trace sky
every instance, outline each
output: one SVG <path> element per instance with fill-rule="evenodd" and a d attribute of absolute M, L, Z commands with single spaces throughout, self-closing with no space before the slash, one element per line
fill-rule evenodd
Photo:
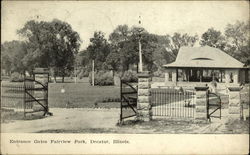
<path fill-rule="evenodd" d="M 33 19 L 38 20 L 50 21 L 56 18 L 57 19 L 68 22 L 74 30 L 78 32 L 82 41 L 81 49 L 85 49 L 89 45 L 89 40 L 93 35 L 95 31 L 103 31 L 106 37 L 119 25 L 126 24 L 130 26 L 138 25 L 139 16 L 141 15 L 142 25 L 148 32 L 161 35 L 172 34 L 175 32 L 186 33 L 193 35 L 197 33 L 200 37 L 207 29 L 212 27 L 223 32 L 228 23 L 234 24 L 236 20 L 243 21 L 247 21 L 249 18 L 249 2 L 245 1 L 174 1 L 126 1 L 61 1 L 2 1 L 1 18 L 1 43 L 8 41 L 21 39 L 16 33 L 17 30 L 22 28 L 26 22 Z"/>

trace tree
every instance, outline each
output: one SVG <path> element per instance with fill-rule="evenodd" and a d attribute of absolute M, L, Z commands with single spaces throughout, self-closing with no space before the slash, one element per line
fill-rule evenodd
<path fill-rule="evenodd" d="M 121 64 L 120 63 L 120 54 L 116 48 L 115 47 L 111 47 L 111 50 L 109 54 L 106 58 L 105 62 L 104 63 L 104 68 L 110 70 L 117 71 L 121 68 L 119 68 Z"/>
<path fill-rule="evenodd" d="M 112 62 L 114 67 L 114 63 L 119 63 L 122 67 L 122 71 L 124 71 L 128 70 L 130 65 L 138 65 L 139 59 L 138 53 L 139 49 L 139 35 L 141 35 L 142 53 L 142 57 L 144 65 L 145 66 L 146 66 L 150 71 L 153 65 L 153 61 L 152 57 L 155 47 L 156 49 L 156 44 L 157 40 L 154 34 L 149 34 L 144 28 L 140 27 L 134 27 L 130 28 L 126 25 L 120 25 L 110 34 L 109 39 L 113 48 L 113 51 L 115 51 L 111 53 L 116 55 L 113 57 L 110 56 L 111 60 L 109 59 L 106 64 L 110 64 L 110 62 Z M 139 31 L 141 31 L 141 34 L 139 34 Z"/>
<path fill-rule="evenodd" d="M 225 29 L 225 34 L 227 42 L 227 50 L 226 48 L 227 53 L 231 55 L 242 62 L 246 64 L 244 65 L 250 65 L 250 38 L 249 31 L 250 29 L 249 22 L 244 22 L 236 21 L 236 23 L 234 24 L 228 24 Z"/>
<path fill-rule="evenodd" d="M 209 28 L 205 33 L 203 33 L 201 38 L 200 45 L 204 46 L 206 45 L 211 47 L 218 48 L 222 50 L 224 50 L 224 49 L 226 45 L 225 38 L 220 31 L 218 31 L 213 28 Z"/>
<path fill-rule="evenodd" d="M 103 69 L 103 64 L 106 60 L 106 57 L 109 55 L 110 51 L 110 46 L 104 36 L 104 33 L 100 31 L 96 32 L 94 32 L 94 36 L 91 38 L 90 39 L 90 44 L 87 48 L 88 53 L 90 61 L 91 60 L 95 60 L 95 67 L 98 71 L 99 70 Z"/>
<path fill-rule="evenodd" d="M 194 45 L 198 39 L 198 36 L 196 35 L 192 36 L 187 34 L 188 33 L 182 34 L 178 33 L 174 33 L 174 35 L 172 36 L 167 35 L 168 40 L 170 40 L 166 46 L 167 50 L 168 51 L 172 53 L 174 57 L 176 57 L 179 51 L 180 47 L 185 46 L 194 46 Z"/>
<path fill-rule="evenodd" d="M 128 39 L 131 34 L 131 33 L 128 26 L 126 25 L 118 25 L 115 29 L 109 36 L 109 40 L 113 45 L 117 45 L 121 42 L 128 40 Z"/>
<path fill-rule="evenodd" d="M 62 76 L 62 82 L 64 82 L 64 78 L 67 73 L 73 70 L 75 56 L 78 52 L 80 45 L 81 40 L 77 32 L 73 30 L 69 24 L 59 20 L 55 19 L 51 22 L 40 21 L 40 22 L 32 20 L 27 22 L 22 29 L 18 30 L 18 34 L 26 38 L 28 46 L 28 50 L 27 59 L 30 59 L 33 67 L 46 67 L 54 69 L 54 77 L 56 78 L 57 75 Z"/>
<path fill-rule="evenodd" d="M 27 62 L 25 58 L 27 51 L 25 42 L 13 40 L 13 41 L 8 42 L 4 42 L 1 46 L 2 51 L 1 54 L 2 54 L 1 61 L 1 65 L 2 67 L 9 75 L 14 72 L 19 72 L 17 73 L 23 74 L 26 69 L 27 71 L 28 67 L 26 64 Z"/>
<path fill-rule="evenodd" d="M 157 70 L 161 70 L 165 64 L 169 63 L 174 61 L 176 56 L 172 54 L 173 53 L 166 50 L 171 48 L 168 46 L 170 45 L 171 39 L 171 38 L 165 35 L 160 36 L 160 35 L 155 36 L 157 37 L 157 46 L 153 54 L 154 64 Z"/>

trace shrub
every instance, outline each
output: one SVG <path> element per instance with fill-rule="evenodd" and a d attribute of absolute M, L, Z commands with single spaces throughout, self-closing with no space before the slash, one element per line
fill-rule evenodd
<path fill-rule="evenodd" d="M 164 76 L 164 72 L 160 70 L 156 71 L 152 74 L 156 77 L 160 77 L 163 78 Z"/>
<path fill-rule="evenodd" d="M 17 72 L 15 72 L 11 74 L 10 81 L 13 82 L 23 82 L 24 80 L 23 76 L 21 76 L 21 74 Z"/>
<path fill-rule="evenodd" d="M 89 72 L 86 70 L 81 70 L 78 75 L 78 76 L 81 80 L 83 77 L 88 77 L 89 76 Z"/>
<path fill-rule="evenodd" d="M 122 80 L 128 82 L 138 82 L 138 80 L 137 73 L 135 71 L 127 70 L 129 71 L 125 71 L 122 77 Z"/>
<path fill-rule="evenodd" d="M 113 76 L 109 73 L 111 72 L 107 72 L 102 71 L 98 72 L 95 72 L 95 76 L 94 83 L 95 85 L 104 86 L 114 85 L 114 81 Z M 89 75 L 89 82 L 92 83 L 92 72 L 90 72 Z"/>
<path fill-rule="evenodd" d="M 99 101 L 104 103 L 107 102 L 120 102 L 121 101 L 119 97 L 105 97 L 101 100 Z"/>

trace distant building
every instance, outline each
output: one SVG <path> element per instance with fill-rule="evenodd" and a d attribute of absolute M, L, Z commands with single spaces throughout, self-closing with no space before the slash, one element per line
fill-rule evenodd
<path fill-rule="evenodd" d="M 250 78 L 249 75 L 249 68 L 244 67 L 244 64 L 222 51 L 216 48 L 214 48 L 207 46 L 202 47 L 181 47 L 177 56 L 175 62 L 163 66 L 166 68 L 165 77 L 165 84 L 174 84 L 191 82 L 200 83 L 208 83 L 212 81 L 216 81 L 218 83 L 223 83 L 226 85 L 235 84 L 248 83 Z"/>

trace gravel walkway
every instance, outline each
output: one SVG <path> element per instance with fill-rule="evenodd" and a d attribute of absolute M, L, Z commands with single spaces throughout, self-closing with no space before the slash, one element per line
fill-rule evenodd
<path fill-rule="evenodd" d="M 88 128 L 116 128 L 116 123 L 118 122 L 119 116 L 119 109 L 85 109 L 81 108 L 77 109 L 53 108 L 50 108 L 50 112 L 52 112 L 54 116 L 49 116 L 45 118 L 34 120 L 18 120 L 13 122 L 1 124 L 1 132 L 27 133 L 36 132 L 40 132 L 46 130 L 72 130 Z"/>

